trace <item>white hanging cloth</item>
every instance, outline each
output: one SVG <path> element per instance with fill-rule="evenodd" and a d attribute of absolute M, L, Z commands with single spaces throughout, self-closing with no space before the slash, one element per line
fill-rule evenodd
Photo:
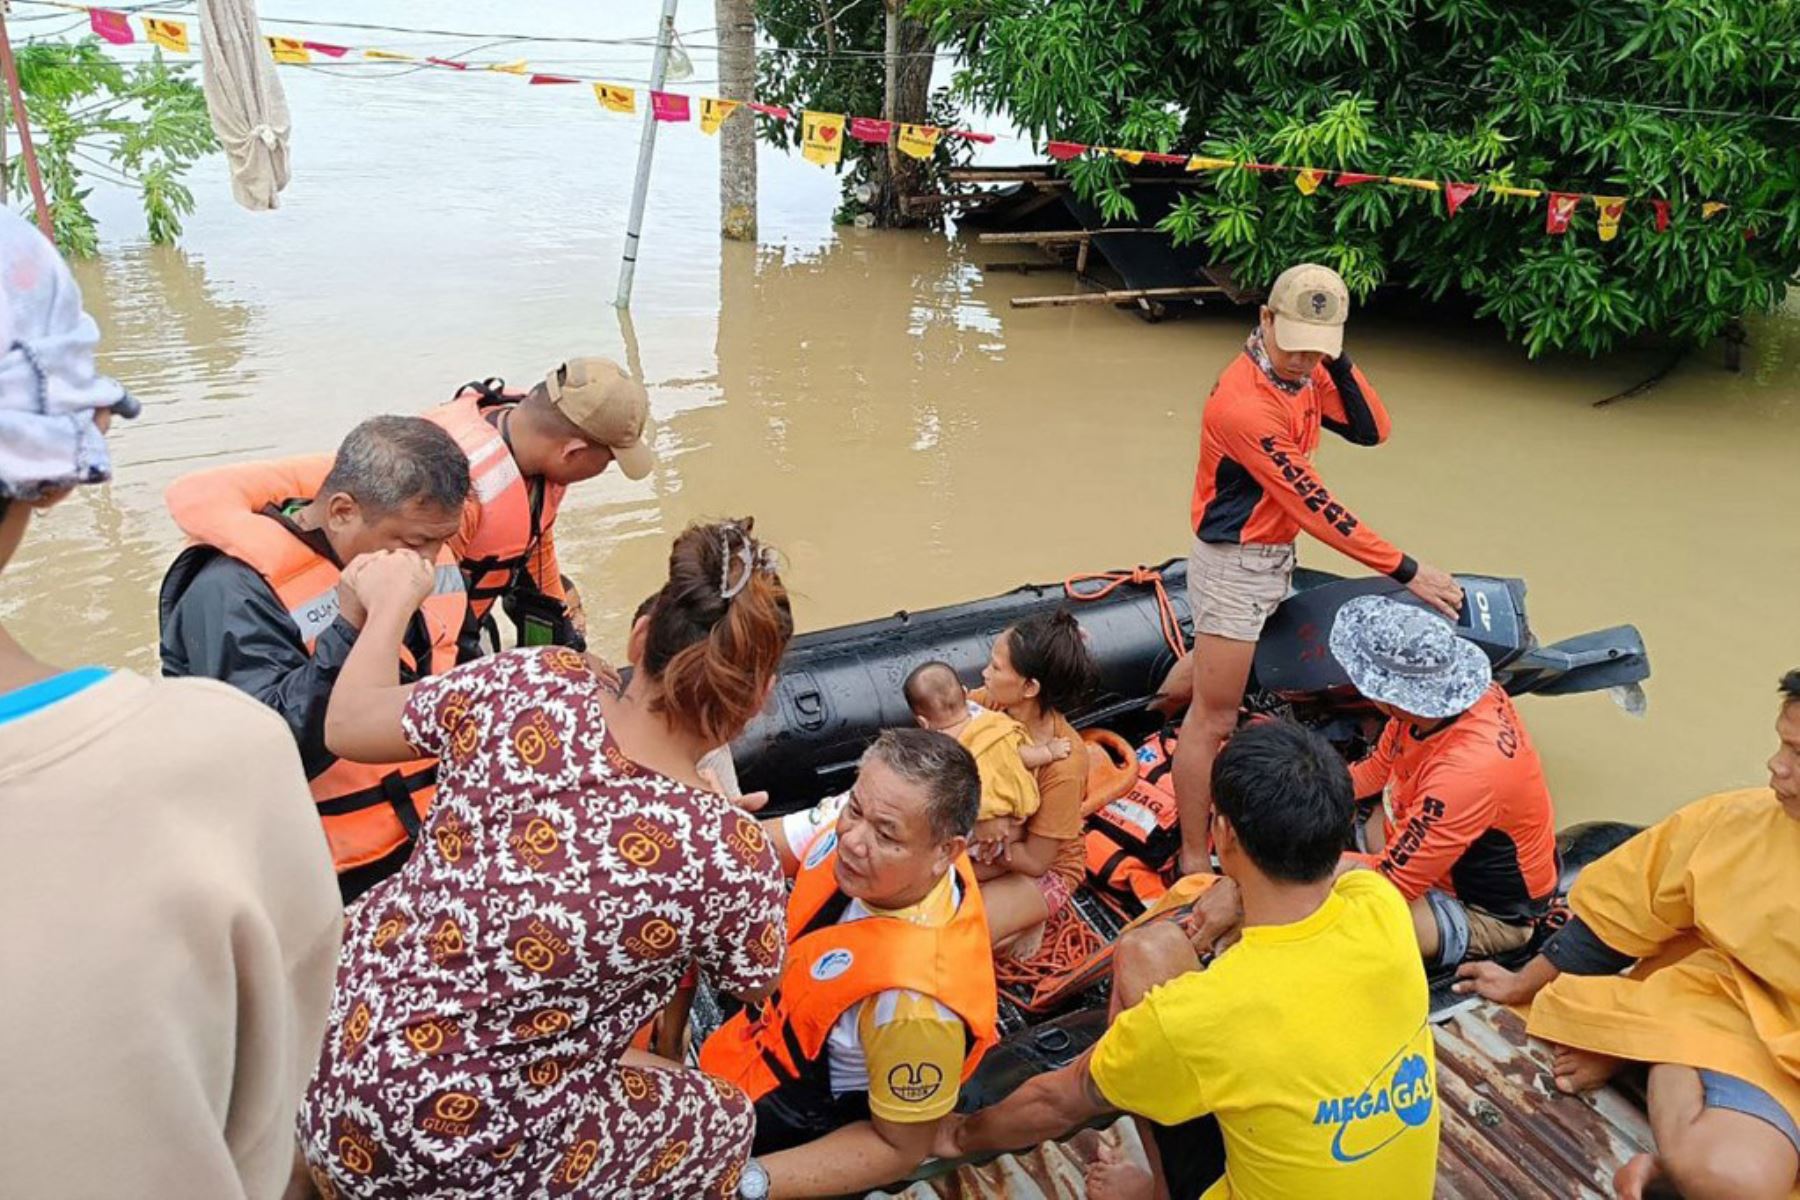
<path fill-rule="evenodd" d="M 227 155 L 234 199 L 252 211 L 273 210 L 290 178 L 289 161 L 290 117 L 272 53 L 261 32 L 253 0 L 200 0 L 199 11 L 202 42 L 203 84 L 212 125 Z"/>

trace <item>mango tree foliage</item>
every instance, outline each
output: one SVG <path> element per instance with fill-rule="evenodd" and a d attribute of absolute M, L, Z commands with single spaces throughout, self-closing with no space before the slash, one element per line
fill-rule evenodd
<path fill-rule="evenodd" d="M 1800 11 L 1794 0 L 1562 0 L 916 0 L 913 12 L 931 16 L 940 42 L 963 52 L 958 88 L 965 99 L 1005 110 L 1036 137 L 1319 168 L 1634 197 L 1616 241 L 1598 241 L 1595 206 L 1585 201 L 1563 237 L 1545 233 L 1545 202 L 1480 192 L 1448 221 L 1442 194 L 1374 185 L 1299 193 L 1291 175 L 1237 169 L 1204 174 L 1161 223 L 1181 243 L 1198 242 L 1248 284 L 1266 284 L 1289 263 L 1309 258 L 1336 266 L 1359 296 L 1386 282 L 1410 284 L 1432 298 L 1461 291 L 1534 354 L 1557 347 L 1599 353 L 1638 335 L 1686 345 L 1710 340 L 1738 315 L 1776 307 L 1800 264 Z M 1075 187 L 1117 222 L 1136 217 L 1120 161 L 1087 157 L 1066 165 Z M 1648 196 L 1672 202 L 1670 229 L 1658 235 Z M 1725 200 L 1731 208 L 1703 221 L 1702 201 Z"/>

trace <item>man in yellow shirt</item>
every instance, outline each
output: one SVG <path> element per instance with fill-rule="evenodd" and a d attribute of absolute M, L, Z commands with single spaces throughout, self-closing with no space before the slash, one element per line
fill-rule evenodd
<path fill-rule="evenodd" d="M 1583 870 L 1570 894 L 1571 917 L 1537 956 L 1516 973 L 1492 963 L 1465 964 L 1458 989 L 1508 1004 L 1530 1004 L 1529 1033 L 1555 1045 L 1555 1085 L 1571 1093 L 1598 1087 L 1628 1062 L 1648 1064 L 1647 1101 L 1656 1153 L 1635 1156 L 1616 1176 L 1618 1196 L 1638 1200 L 1665 1179 L 1690 1200 L 1774 1200 L 1800 1194 L 1800 917 L 1800 673 L 1793 670 L 1780 682 L 1779 747 L 1769 762 L 1770 787 L 1717 794 L 1688 805 Z"/>
<path fill-rule="evenodd" d="M 1347 769 L 1327 743 L 1294 725 L 1268 722 L 1238 732 L 1214 762 L 1212 834 L 1227 878 L 1211 892 L 1241 894 L 1243 936 L 1203 969 L 1187 936 L 1169 922 L 1146 926 L 1121 940 L 1115 960 L 1114 1016 L 1103 1038 L 1075 1064 L 1029 1081 L 1004 1101 L 941 1133 L 938 1153 L 958 1156 L 1036 1144 L 1111 1111 L 1126 1111 L 1154 1123 L 1155 1164 L 1172 1200 L 1307 1198 L 1311 1200 L 1426 1200 L 1434 1186 L 1440 1117 L 1427 989 L 1406 903 L 1386 879 L 1363 869 L 1335 875 L 1355 807 Z M 1089 1173 L 1091 1200 L 1122 1200 L 1159 1194 L 1152 1179 L 1109 1162 Z"/>
<path fill-rule="evenodd" d="M 980 800 L 980 779 L 969 751 L 944 734 L 914 729 L 886 731 L 866 754 L 851 792 L 811 810 L 761 824 L 795 884 L 788 908 L 789 943 L 779 989 L 759 1011 L 740 1013 L 707 1039 L 699 1056 L 702 1069 L 743 1089 L 757 1105 L 756 1158 L 747 1165 L 738 1191 L 743 1200 L 859 1194 L 902 1178 L 927 1156 L 938 1125 L 955 1107 L 962 1083 L 995 1040 L 997 998 L 985 912 L 965 850 Z"/>

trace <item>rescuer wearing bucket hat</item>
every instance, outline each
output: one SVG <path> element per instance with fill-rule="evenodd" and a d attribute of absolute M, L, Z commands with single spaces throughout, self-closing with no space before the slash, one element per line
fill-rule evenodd
<path fill-rule="evenodd" d="M 1558 884 L 1554 809 L 1540 760 L 1505 688 L 1493 681 L 1488 656 L 1435 612 L 1384 596 L 1361 596 L 1340 608 L 1329 636 L 1329 650 L 1359 692 L 1389 719 L 1372 752 L 1351 769 L 1356 798 L 1377 806 L 1357 828 L 1368 858 L 1407 898 L 1427 965 L 1447 969 L 1471 958 L 1490 958 L 1525 946 L 1548 909 Z"/>
<path fill-rule="evenodd" d="M 1389 434 L 1390 420 L 1380 398 L 1343 347 L 1350 293 L 1336 271 L 1318 264 L 1299 264 L 1278 276 L 1244 349 L 1225 369 L 1204 405 L 1199 458 L 1189 516 L 1195 536 L 1186 579 L 1196 641 L 1192 657 L 1172 672 L 1156 705 L 1172 712 L 1190 699 L 1173 771 L 1183 830 L 1180 866 L 1184 873 L 1209 869 L 1208 843 L 1212 762 L 1236 724 L 1257 643 L 1265 622 L 1286 596 L 1296 559 L 1295 542 L 1301 530 L 1378 573 L 1389 576 L 1430 605 L 1453 617 L 1462 603 L 1461 589 L 1448 573 L 1410 557 L 1378 535 L 1324 485 L 1311 462 L 1323 427 L 1360 446 L 1378 446 Z"/>

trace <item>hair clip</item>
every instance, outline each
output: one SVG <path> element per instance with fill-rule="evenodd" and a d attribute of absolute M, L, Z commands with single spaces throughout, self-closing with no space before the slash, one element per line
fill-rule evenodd
<path fill-rule="evenodd" d="M 778 557 L 773 548 L 768 546 L 757 546 L 744 526 L 737 522 L 727 522 L 722 525 L 720 531 L 722 559 L 720 594 L 728 602 L 747 587 L 753 575 L 759 572 L 774 574 L 778 568 Z M 741 568 L 741 573 L 734 583 L 732 577 L 734 564 Z M 733 535 L 738 539 L 737 547 L 733 547 Z"/>

